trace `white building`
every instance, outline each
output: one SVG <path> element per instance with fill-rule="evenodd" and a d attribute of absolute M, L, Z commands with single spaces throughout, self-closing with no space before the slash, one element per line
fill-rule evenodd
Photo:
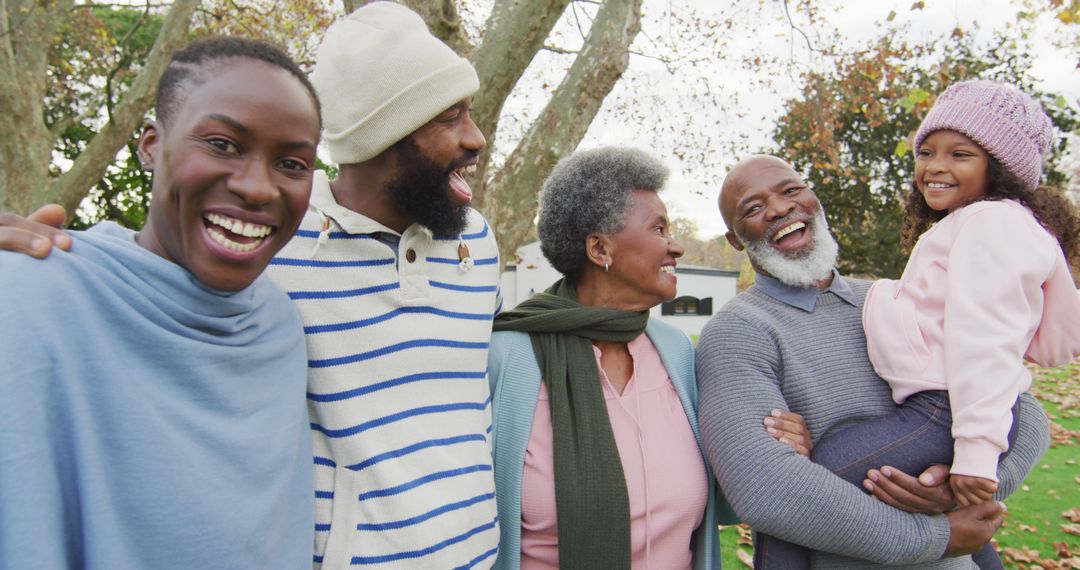
<path fill-rule="evenodd" d="M 696 338 L 712 314 L 736 294 L 737 272 L 679 264 L 675 267 L 678 282 L 676 299 L 653 308 L 650 317 L 659 318 Z M 508 310 L 538 291 L 543 291 L 562 276 L 548 262 L 541 252 L 539 242 L 533 242 L 519 248 L 516 252 L 519 260 L 515 265 L 506 265 L 501 277 L 501 289 L 504 302 L 503 309 Z"/>

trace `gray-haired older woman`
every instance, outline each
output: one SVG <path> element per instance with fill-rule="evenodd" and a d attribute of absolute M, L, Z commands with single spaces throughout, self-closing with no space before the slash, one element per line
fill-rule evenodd
<path fill-rule="evenodd" d="M 649 308 L 676 296 L 675 266 L 684 249 L 671 237 L 666 207 L 658 195 L 669 172 L 657 159 L 642 151 L 625 148 L 603 148 L 576 153 L 560 162 L 544 185 L 540 200 L 539 232 L 543 254 L 565 277 L 496 320 L 489 356 L 489 374 L 492 386 L 494 462 L 501 537 L 496 568 L 720 568 L 716 524 L 734 520 L 701 456 L 696 414 L 697 398 L 691 341 L 679 330 L 648 317 Z"/>

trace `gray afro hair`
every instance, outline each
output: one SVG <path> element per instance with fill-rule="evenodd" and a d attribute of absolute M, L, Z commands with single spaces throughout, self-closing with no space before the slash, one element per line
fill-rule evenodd
<path fill-rule="evenodd" d="M 612 234 L 622 229 L 631 208 L 634 189 L 660 192 L 669 172 L 659 159 L 640 149 L 621 147 L 603 147 L 595 149 L 575 152 L 558 163 L 545 183 L 539 198 L 539 214 L 538 229 L 542 252 L 555 269 L 572 280 L 576 280 L 587 263 L 585 248 L 586 237 L 591 234 Z"/>

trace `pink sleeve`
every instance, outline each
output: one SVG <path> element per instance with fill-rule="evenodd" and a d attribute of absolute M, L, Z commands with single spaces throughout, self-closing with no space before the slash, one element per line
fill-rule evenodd
<path fill-rule="evenodd" d="M 1030 376 L 1023 363 L 1024 355 L 1041 314 L 1042 284 L 1053 268 L 1053 252 L 1046 252 L 1046 242 L 1034 233 L 1026 212 L 996 204 L 971 213 L 958 229 L 955 241 L 949 252 L 944 308 L 945 378 L 952 406 L 954 449 L 953 473 L 987 478 L 996 481 L 998 456 L 1008 448 L 1007 435 L 1013 421 L 1010 411 L 1019 393 L 1030 386 Z"/>
<path fill-rule="evenodd" d="M 1040 324 L 1025 356 L 1029 360 L 1042 366 L 1055 367 L 1063 365 L 1080 355 L 1080 292 L 1076 289 L 1064 255 L 1060 255 L 1056 262 L 1054 272 L 1043 286 L 1045 300 Z"/>

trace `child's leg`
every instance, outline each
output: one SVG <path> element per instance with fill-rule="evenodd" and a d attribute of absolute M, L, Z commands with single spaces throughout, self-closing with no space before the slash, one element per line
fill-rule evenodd
<path fill-rule="evenodd" d="M 893 413 L 846 428 L 816 443 L 811 455 L 811 459 L 851 483 L 860 487 L 869 469 L 889 465 L 915 476 L 928 466 L 935 463 L 950 464 L 952 457 L 951 415 L 947 391 L 918 393 L 909 398 Z M 754 568 L 760 570 L 809 570 L 810 549 L 759 532 L 755 538 Z"/>
<path fill-rule="evenodd" d="M 947 391 L 926 391 L 912 395 L 892 413 L 849 427 L 828 436 L 815 444 L 811 459 L 854 485 L 861 486 L 868 470 L 888 465 L 915 476 L 932 464 L 952 464 L 953 442 L 951 431 L 951 413 Z"/>
<path fill-rule="evenodd" d="M 1003 564 L 997 551 L 993 548 L 992 544 L 988 543 L 972 555 L 972 559 L 980 570 L 1004 570 Z"/>
<path fill-rule="evenodd" d="M 951 436 L 951 412 L 947 391 L 934 391 L 915 394 L 903 403 L 896 412 L 841 430 L 816 444 L 811 455 L 813 461 L 824 466 L 851 483 L 860 486 L 869 469 L 889 465 L 911 475 L 917 475 L 932 464 L 951 464 L 953 457 L 953 440 Z M 998 554 L 991 544 L 987 544 L 972 556 L 980 570 L 1003 570 L 1003 565 Z M 1013 424 L 1008 435 L 1010 450 L 1015 441 L 1018 424 L 1020 402 L 1019 398 L 1012 409 Z"/>
<path fill-rule="evenodd" d="M 847 481 L 861 488 L 868 470 L 887 465 L 916 476 L 932 464 L 951 465 L 953 456 L 953 440 L 951 434 L 951 410 L 947 391 L 927 391 L 912 395 L 892 413 L 848 427 L 817 442 L 811 454 L 811 459 Z M 755 536 L 755 569 L 809 569 L 810 549 L 761 533 Z M 988 544 L 976 554 L 976 561 L 981 570 L 997 570 L 1002 568 L 997 552 Z M 1009 445 L 1014 444 L 1019 418 L 1019 399 L 1012 409 L 1014 421 L 1009 434 Z"/>
<path fill-rule="evenodd" d="M 753 569 L 758 570 L 810 570 L 810 549 L 794 543 L 761 533 L 757 533 L 754 538 L 754 552 Z"/>

